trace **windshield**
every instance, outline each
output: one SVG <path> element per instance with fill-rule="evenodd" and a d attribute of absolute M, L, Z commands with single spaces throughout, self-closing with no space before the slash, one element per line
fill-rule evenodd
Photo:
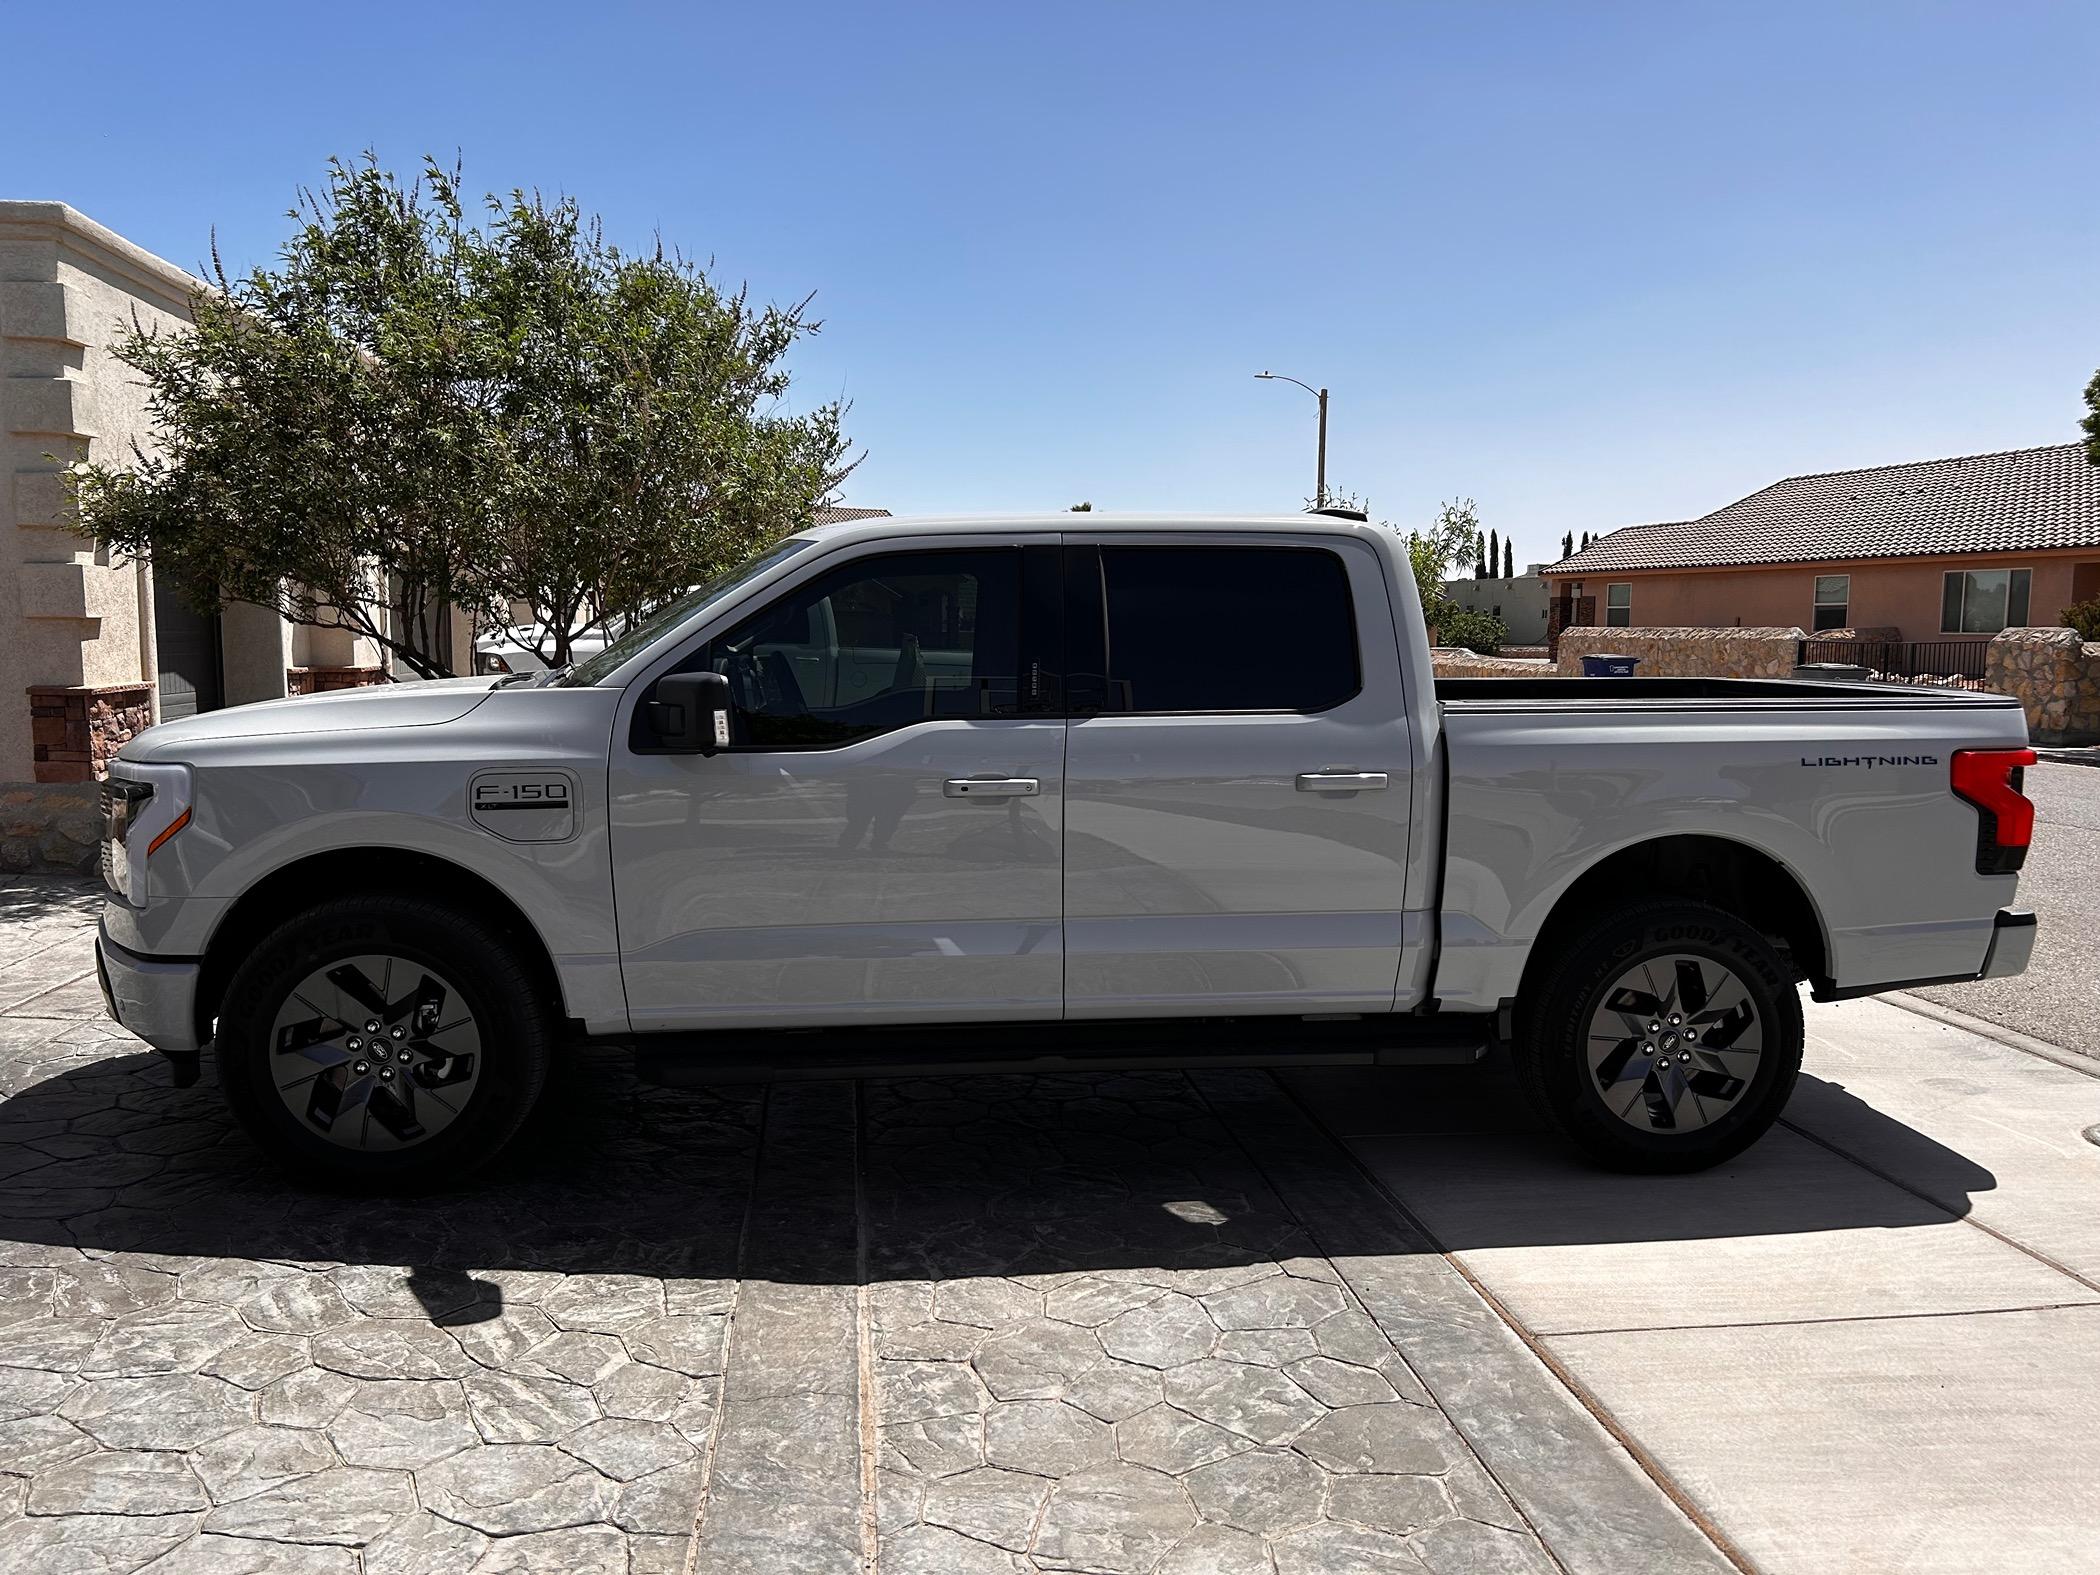
<path fill-rule="evenodd" d="M 773 566 L 814 543 L 811 538 L 791 537 L 779 542 L 731 570 L 674 599 L 597 654 L 561 672 L 551 682 L 563 686 L 589 686 L 603 679 L 701 608 L 725 596 Z"/>

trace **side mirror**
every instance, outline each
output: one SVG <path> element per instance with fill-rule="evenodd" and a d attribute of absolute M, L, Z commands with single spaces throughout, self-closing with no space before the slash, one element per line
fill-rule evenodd
<path fill-rule="evenodd" d="M 647 703 L 650 726 L 662 746 L 669 751 L 710 755 L 730 744 L 731 695 L 727 679 L 719 673 L 703 671 L 667 675 L 656 682 Z"/>

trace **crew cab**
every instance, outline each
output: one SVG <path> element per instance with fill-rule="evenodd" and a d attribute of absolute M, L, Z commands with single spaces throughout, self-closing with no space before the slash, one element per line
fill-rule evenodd
<path fill-rule="evenodd" d="M 565 672 L 394 685 L 221 710 L 150 729 L 123 748 L 109 776 L 100 967 L 115 1017 L 193 1077 L 207 1048 L 231 1108 L 293 1170 L 382 1186 L 447 1179 L 497 1150 L 526 1122 L 556 1056 L 581 1039 L 626 1040 L 658 1077 L 818 1076 L 872 1069 L 1468 1061 L 1503 1043 L 1549 1122 L 1599 1162 L 1647 1171 L 1704 1167 L 1744 1148 L 1778 1117 L 1801 1063 L 1801 982 L 1820 1000 L 2022 971 L 2035 933 L 2014 892 L 2032 825 L 2023 712 L 2000 696 L 1823 682 L 1554 677 L 1437 681 L 1404 540 L 1354 518 L 1086 518 L 859 521 L 794 533 Z"/>

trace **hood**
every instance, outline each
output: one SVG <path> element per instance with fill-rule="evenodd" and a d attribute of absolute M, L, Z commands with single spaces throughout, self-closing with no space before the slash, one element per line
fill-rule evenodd
<path fill-rule="evenodd" d="M 128 760 L 178 760 L 186 747 L 239 739 L 439 725 L 461 719 L 484 701 L 497 680 L 489 676 L 385 684 L 233 706 L 154 726 L 123 745 L 118 758 Z"/>

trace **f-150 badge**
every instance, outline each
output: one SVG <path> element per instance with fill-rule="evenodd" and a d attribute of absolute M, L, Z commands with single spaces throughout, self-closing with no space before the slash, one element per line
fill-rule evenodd
<path fill-rule="evenodd" d="M 530 843 L 566 841 L 575 832 L 574 781 L 567 773 L 556 769 L 487 771 L 473 778 L 469 786 L 469 811 L 477 824 L 506 841 Z"/>

